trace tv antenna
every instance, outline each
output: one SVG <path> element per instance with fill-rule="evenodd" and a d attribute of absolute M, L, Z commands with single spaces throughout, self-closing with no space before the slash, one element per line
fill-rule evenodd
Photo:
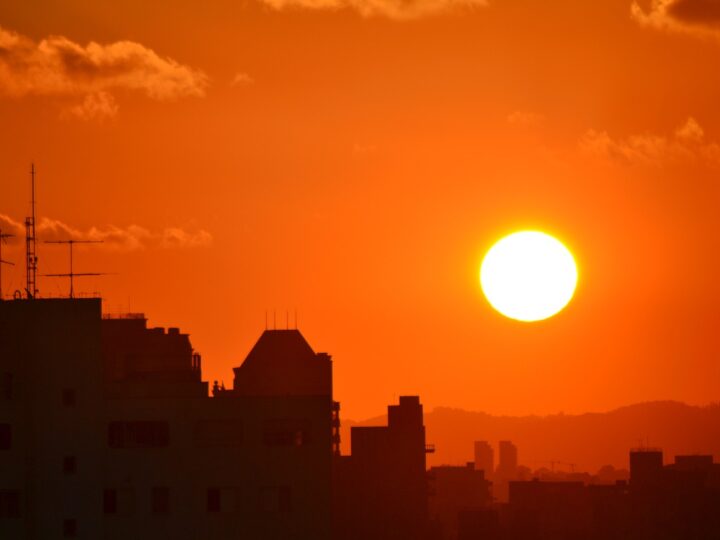
<path fill-rule="evenodd" d="M 37 274 L 37 265 L 38 259 L 36 253 L 36 248 L 35 189 L 35 170 L 34 163 L 32 163 L 30 172 L 31 178 L 31 216 L 25 218 L 26 240 L 26 292 L 28 300 L 37 297 L 37 284 L 36 280 Z"/>
<path fill-rule="evenodd" d="M 2 265 L 5 264 L 12 266 L 14 266 L 14 263 L 2 259 L 2 246 L 6 239 L 14 237 L 16 235 L 3 233 L 0 229 L 0 301 L 4 300 L 3 299 L 2 278 Z"/>
<path fill-rule="evenodd" d="M 107 275 L 107 273 L 87 272 L 78 273 L 74 272 L 73 259 L 73 246 L 76 244 L 92 244 L 103 243 L 103 240 L 78 240 L 70 239 L 68 240 L 64 240 L 44 241 L 48 244 L 65 244 L 69 246 L 69 259 L 70 269 L 68 273 L 48 274 L 44 274 L 44 276 L 51 277 L 62 277 L 69 278 L 70 286 L 69 298 L 74 298 L 74 278 L 77 277 L 100 276 Z"/>

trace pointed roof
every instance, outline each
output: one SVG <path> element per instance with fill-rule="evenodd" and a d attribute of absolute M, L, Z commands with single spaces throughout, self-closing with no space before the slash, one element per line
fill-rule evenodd
<path fill-rule="evenodd" d="M 298 329 L 290 330 L 265 330 L 249 353 L 241 367 L 281 359 L 287 362 L 301 362 L 315 359 L 315 353 L 311 347 L 302 335 Z"/>
<path fill-rule="evenodd" d="M 241 365 L 233 370 L 235 374 L 234 392 L 246 395 L 332 395 L 332 373 L 330 357 L 324 354 L 316 354 L 300 332 L 295 329 L 289 330 L 265 330 Z"/>

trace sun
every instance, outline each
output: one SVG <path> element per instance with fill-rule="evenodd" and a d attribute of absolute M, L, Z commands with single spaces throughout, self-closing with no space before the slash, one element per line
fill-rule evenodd
<path fill-rule="evenodd" d="M 505 316 L 519 321 L 530 322 L 544 320 L 560 312 L 572 299 L 577 285 L 578 273 L 573 255 L 559 240 L 545 233 L 537 231 L 520 231 L 505 237 L 495 243 L 485 256 L 481 265 L 480 274 L 481 288 L 492 307 Z"/>

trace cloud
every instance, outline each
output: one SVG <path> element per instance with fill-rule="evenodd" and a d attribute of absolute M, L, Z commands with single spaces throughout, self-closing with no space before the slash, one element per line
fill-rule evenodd
<path fill-rule="evenodd" d="M 59 220 L 47 218 L 41 218 L 38 223 L 36 232 L 39 242 L 57 240 L 77 239 L 102 241 L 105 248 L 120 250 L 134 250 L 150 248 L 172 249 L 206 247 L 212 243 L 213 237 L 208 231 L 196 228 L 189 230 L 179 227 L 170 227 L 157 231 L 152 231 L 144 227 L 136 225 L 121 227 L 113 225 L 101 226 L 94 226 L 84 230 L 69 225 Z M 24 224 L 4 214 L 0 214 L 0 229 L 5 233 L 15 234 L 14 243 L 25 237 Z"/>
<path fill-rule="evenodd" d="M 23 223 L 17 221 L 9 216 L 0 213 L 0 231 L 4 234 L 14 235 L 14 238 L 6 240 L 9 243 L 14 243 L 18 242 L 20 237 L 25 235 Z"/>
<path fill-rule="evenodd" d="M 631 8 L 631 14 L 634 19 L 643 26 L 672 31 L 682 31 L 700 34 L 717 34 L 720 30 L 720 0 L 653 0 L 647 11 L 642 8 L 637 1 L 633 1 Z"/>
<path fill-rule="evenodd" d="M 261 0 L 271 7 L 277 10 L 289 8 L 301 8 L 313 10 L 332 10 L 351 9 L 356 11 L 365 17 L 384 17 L 397 20 L 409 20 L 449 12 L 455 9 L 481 7 L 487 5 L 487 0 Z"/>
<path fill-rule="evenodd" d="M 199 230 L 192 233 L 180 228 L 172 227 L 163 230 L 160 241 L 160 246 L 166 248 L 183 248 L 204 247 L 212 244 L 212 237 L 210 233 L 204 230 Z"/>
<path fill-rule="evenodd" d="M 71 107 L 65 110 L 65 116 L 75 117 L 87 121 L 103 121 L 115 117 L 118 111 L 118 106 L 114 97 L 107 92 L 101 91 L 86 96 L 82 103 Z"/>
<path fill-rule="evenodd" d="M 83 101 L 77 106 L 77 116 L 81 118 L 106 116 L 117 112 L 117 106 L 108 91 L 122 89 L 141 92 L 155 100 L 168 100 L 191 96 L 203 97 L 209 80 L 203 72 L 181 64 L 170 58 L 160 56 L 151 49 L 133 41 L 119 41 L 107 44 L 91 42 L 84 46 L 78 44 L 63 36 L 50 36 L 37 42 L 27 37 L 0 27 L 0 94 L 16 97 L 30 95 L 76 97 L 82 97 Z"/>
<path fill-rule="evenodd" d="M 231 82 L 231 86 L 245 86 L 253 84 L 255 81 L 251 76 L 246 73 L 242 72 L 237 72 L 234 76 Z"/>
<path fill-rule="evenodd" d="M 704 130 L 692 116 L 669 136 L 653 134 L 632 135 L 624 139 L 616 139 L 612 137 L 605 131 L 590 130 L 580 139 L 580 149 L 589 155 L 629 163 L 656 166 L 681 163 L 698 163 L 720 168 L 720 144 L 706 140 Z"/>

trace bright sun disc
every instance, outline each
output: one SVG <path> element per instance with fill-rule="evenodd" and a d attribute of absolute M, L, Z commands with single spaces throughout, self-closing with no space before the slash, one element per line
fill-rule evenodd
<path fill-rule="evenodd" d="M 510 235 L 498 241 L 488 252 L 483 260 L 480 271 L 480 280 L 483 292 L 491 305 L 499 312 L 507 317 L 521 321 L 530 322 L 546 319 L 561 311 L 571 300 L 576 288 L 578 275 L 574 258 L 568 249 L 559 241 L 550 235 L 536 231 L 522 231 Z"/>

